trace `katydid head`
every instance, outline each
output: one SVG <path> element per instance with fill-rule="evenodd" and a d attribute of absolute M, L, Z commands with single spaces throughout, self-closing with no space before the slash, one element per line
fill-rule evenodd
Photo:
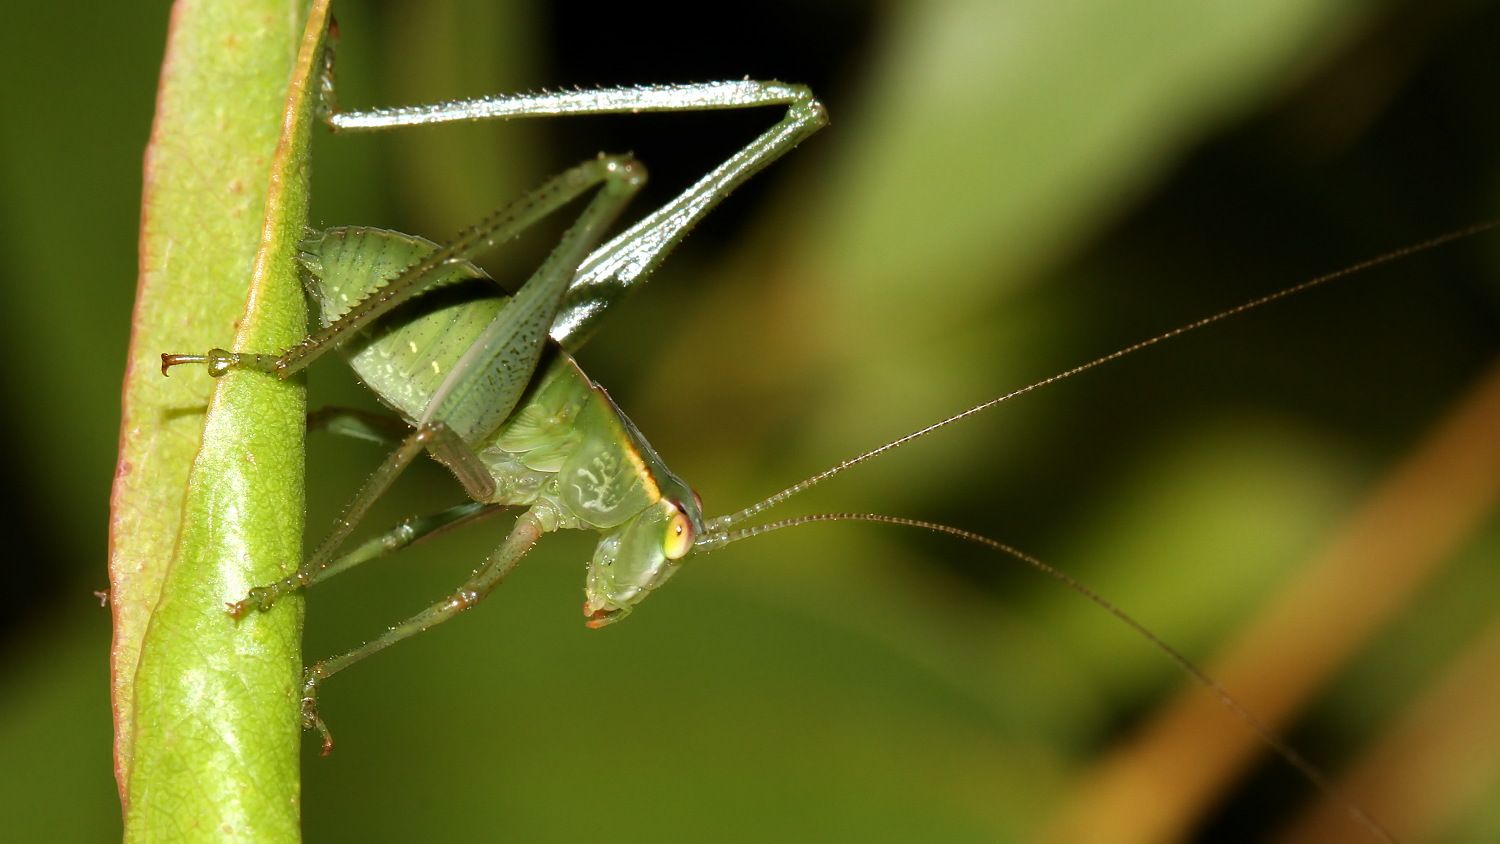
<path fill-rule="evenodd" d="M 704 531 L 700 503 L 695 493 L 677 480 L 687 495 L 662 498 L 602 537 L 588 568 L 584 612 L 589 627 L 597 629 L 619 620 L 677 570 L 680 561 L 694 549 L 695 540 Z"/>

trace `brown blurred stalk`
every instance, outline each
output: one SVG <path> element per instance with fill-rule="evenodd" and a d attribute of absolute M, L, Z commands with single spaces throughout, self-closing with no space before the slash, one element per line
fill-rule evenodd
<path fill-rule="evenodd" d="M 1208 672 L 1274 730 L 1285 726 L 1335 672 L 1393 617 L 1487 519 L 1500 495 L 1500 364 L 1491 369 L 1328 540 L 1324 548 L 1298 570 L 1302 573 L 1271 601 L 1208 666 Z M 1134 736 L 1083 776 L 1041 837 L 1050 841 L 1152 842 L 1183 839 L 1228 786 L 1265 748 L 1248 730 L 1225 729 L 1225 708 L 1212 696 L 1189 687 Z M 1407 815 L 1384 817 L 1382 800 L 1362 807 L 1386 823 L 1407 822 Z M 1360 832 L 1353 822 L 1336 809 L 1346 838 Z M 1424 711 L 1413 717 L 1443 720 Z M 1476 711 L 1494 713 L 1480 701 Z M 1450 777 L 1448 788 L 1462 790 Z"/>

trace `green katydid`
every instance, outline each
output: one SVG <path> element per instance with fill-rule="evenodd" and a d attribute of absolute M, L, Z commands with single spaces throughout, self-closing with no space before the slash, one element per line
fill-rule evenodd
<path fill-rule="evenodd" d="M 203 361 L 214 375 L 245 367 L 288 377 L 330 348 L 342 347 L 359 377 L 412 426 L 308 561 L 286 580 L 257 589 L 231 607 L 236 614 L 270 607 L 281 596 L 453 524 L 489 515 L 503 505 L 527 506 L 506 540 L 478 573 L 447 598 L 351 652 L 311 666 L 304 685 L 304 725 L 328 733 L 316 711 L 317 684 L 343 668 L 401 639 L 459 613 L 493 590 L 544 532 L 565 528 L 597 529 L 603 534 L 589 569 L 584 610 L 592 627 L 617 621 L 670 576 L 686 556 L 783 526 L 836 517 L 819 516 L 736 530 L 737 525 L 822 479 L 1010 398 L 1322 282 L 1325 277 L 1208 317 L 975 407 L 854 458 L 731 516 L 706 521 L 691 489 L 667 469 L 637 430 L 570 357 L 608 306 L 645 277 L 701 217 L 743 180 L 824 125 L 823 109 L 806 89 L 774 83 L 743 82 L 602 91 L 469 101 L 430 107 L 339 114 L 326 87 L 329 123 L 346 130 L 542 114 L 690 110 L 781 105 L 789 110 L 782 121 L 672 202 L 597 249 L 593 248 L 645 176 L 639 164 L 625 157 L 601 157 L 567 171 L 443 246 L 396 233 L 370 229 L 333 229 L 308 239 L 303 260 L 324 328 L 277 356 L 214 350 L 205 355 L 163 355 L 163 367 Z M 530 224 L 595 189 L 594 197 L 536 274 L 514 294 L 467 295 L 402 322 L 393 311 L 426 292 L 463 283 L 494 284 L 467 259 L 508 239 Z M 336 555 L 368 508 L 423 450 L 450 467 L 475 502 L 405 524 L 341 557 Z M 936 529 L 1001 549 L 1065 580 L 1148 636 L 1199 680 L 1217 690 L 1216 684 L 1126 616 L 1065 576 L 1020 553 L 970 533 L 914 520 L 846 513 L 838 518 L 893 522 Z M 323 415 L 314 421 L 386 439 L 382 424 L 355 416 Z M 1220 691 L 1221 696 L 1271 744 L 1316 781 L 1320 776 Z"/>
<path fill-rule="evenodd" d="M 271 607 L 279 597 L 353 565 L 334 556 L 364 515 L 407 465 L 425 450 L 450 467 L 475 502 L 529 506 L 486 565 L 448 598 L 347 654 L 312 665 L 304 680 L 304 726 L 317 727 L 332 746 L 315 706 L 317 683 L 352 663 L 463 610 L 492 590 L 545 531 L 589 527 L 605 532 L 591 566 L 585 611 L 595 627 L 618 618 L 665 578 L 706 532 L 695 494 L 663 465 L 641 435 L 566 353 L 582 344 L 606 308 L 646 277 L 703 216 L 739 184 L 827 123 L 823 107 L 804 86 L 750 81 L 623 88 L 449 102 L 426 107 L 340 112 L 335 102 L 332 47 L 325 51 L 320 113 L 335 130 L 348 131 L 526 116 L 684 111 L 785 106 L 785 117 L 670 202 L 598 248 L 606 229 L 645 180 L 644 167 L 626 156 L 602 156 L 578 165 L 488 216 L 442 248 L 390 232 L 340 229 L 308 242 L 305 260 L 325 327 L 279 355 L 233 353 L 217 348 L 203 355 L 163 354 L 163 373 L 176 364 L 204 363 L 213 377 L 240 367 L 290 377 L 327 351 L 365 336 L 369 342 L 350 360 L 361 379 L 415 428 L 368 481 L 318 548 L 288 579 L 256 590 L 230 608 L 234 614 Z M 381 319 L 424 291 L 484 275 L 467 260 L 501 244 L 591 190 L 596 193 L 544 263 L 513 296 L 483 298 L 408 325 L 386 326 Z M 472 514 L 467 505 L 434 518 L 434 527 Z"/>

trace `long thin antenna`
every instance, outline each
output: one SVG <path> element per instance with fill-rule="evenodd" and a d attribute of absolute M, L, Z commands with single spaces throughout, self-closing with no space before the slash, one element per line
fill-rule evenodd
<path fill-rule="evenodd" d="M 932 433 L 942 428 L 1040 388 L 1072 377 L 1166 341 L 1345 277 L 1500 227 L 1500 218 L 1475 224 L 1391 251 L 1196 320 L 1107 354 L 974 406 L 839 463 L 738 512 L 709 520 L 699 545 L 712 547 L 718 544 L 718 536 L 730 528 L 847 469 Z"/>
<path fill-rule="evenodd" d="M 1245 723 L 1258 738 L 1331 800 L 1342 806 L 1352 819 L 1365 827 L 1381 841 L 1396 844 L 1397 839 L 1357 803 L 1340 793 L 1322 771 L 1243 705 L 1225 688 L 1182 653 L 1118 606 L 1071 575 L 1023 551 L 983 535 L 957 527 L 923 520 L 871 513 L 822 513 L 791 518 L 719 534 L 704 543 L 710 548 L 717 548 L 733 542 L 787 528 L 815 523 L 858 521 L 917 528 L 948 535 L 1009 555 L 1077 592 L 1132 629 L 1164 654 Z"/>

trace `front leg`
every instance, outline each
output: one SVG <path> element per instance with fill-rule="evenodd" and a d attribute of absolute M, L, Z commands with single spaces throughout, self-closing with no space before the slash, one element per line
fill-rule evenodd
<path fill-rule="evenodd" d="M 237 619 L 252 608 L 267 609 L 285 595 L 316 585 L 366 562 L 389 555 L 461 527 L 495 517 L 506 505 L 470 501 L 432 514 L 407 518 L 384 532 L 363 542 L 305 578 L 295 573 L 272 584 L 251 589 L 246 598 L 228 605 L 228 612 Z"/>
<path fill-rule="evenodd" d="M 227 612 L 236 619 L 253 609 L 260 611 L 268 610 L 284 596 L 299 591 L 336 573 L 326 571 L 335 561 L 335 554 L 368 512 L 413 460 L 425 450 L 432 450 L 445 458 L 454 468 L 461 479 L 472 476 L 485 486 L 473 491 L 494 493 L 493 480 L 483 468 L 477 456 L 443 422 L 430 422 L 422 425 L 405 438 L 363 485 L 336 522 L 332 531 L 294 573 L 276 582 L 251 589 L 245 598 L 227 604 Z M 476 502 L 486 503 L 490 495 L 475 495 Z M 337 567 L 340 572 L 349 565 Z"/>
<path fill-rule="evenodd" d="M 304 560 L 295 572 L 279 581 L 251 589 L 245 598 L 226 604 L 226 611 L 237 620 L 251 610 L 267 611 L 286 595 L 302 590 L 320 578 L 324 569 L 334 560 L 334 555 L 363 517 L 403 471 L 427 446 L 444 426 L 437 423 L 419 428 L 405 438 L 363 485 L 336 522 L 332 531 L 317 548 L 313 555 Z"/>
<path fill-rule="evenodd" d="M 304 670 L 301 705 L 302 728 L 319 730 L 322 740 L 322 753 L 327 756 L 333 745 L 331 734 L 317 710 L 317 692 L 322 682 L 342 670 L 400 641 L 450 619 L 474 605 L 492 592 L 514 568 L 547 529 L 542 514 L 534 507 L 521 515 L 504 541 L 480 568 L 447 597 L 401 623 L 391 627 L 375 638 L 343 654 L 314 663 Z"/>

